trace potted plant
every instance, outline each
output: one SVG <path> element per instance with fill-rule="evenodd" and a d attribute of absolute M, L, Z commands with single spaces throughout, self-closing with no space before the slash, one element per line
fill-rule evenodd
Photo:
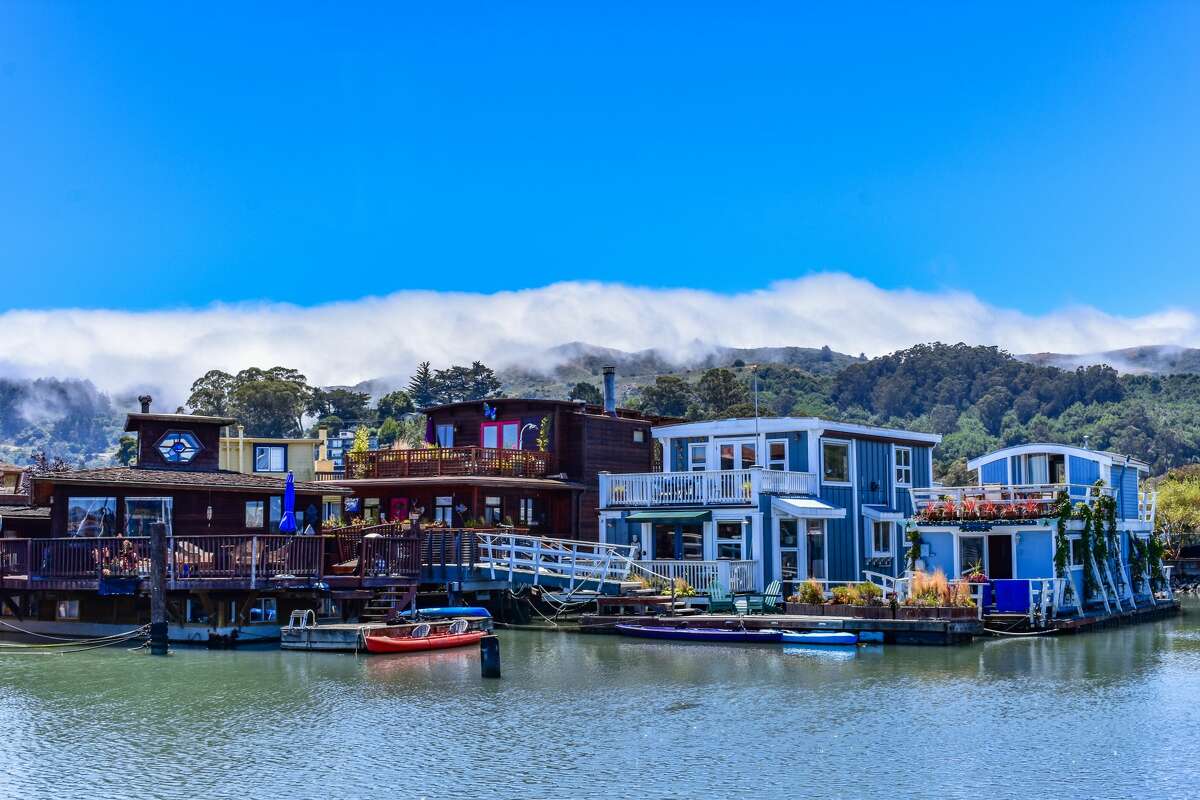
<path fill-rule="evenodd" d="M 823 614 L 824 596 L 824 591 L 821 583 L 810 578 L 799 585 L 795 594 L 787 598 L 786 612 L 789 614 L 811 616 L 819 616 Z"/>

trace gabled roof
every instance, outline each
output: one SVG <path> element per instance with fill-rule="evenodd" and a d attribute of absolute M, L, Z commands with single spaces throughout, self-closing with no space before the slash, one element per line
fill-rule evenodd
<path fill-rule="evenodd" d="M 978 469 L 983 465 L 999 459 L 1028 454 L 1055 454 L 1078 457 L 1099 462 L 1103 466 L 1131 466 L 1143 472 L 1149 473 L 1149 465 L 1133 457 L 1108 451 L 1094 450 L 1066 444 L 1039 442 L 1011 446 L 993 451 L 967 461 L 968 468 L 973 470 Z"/>

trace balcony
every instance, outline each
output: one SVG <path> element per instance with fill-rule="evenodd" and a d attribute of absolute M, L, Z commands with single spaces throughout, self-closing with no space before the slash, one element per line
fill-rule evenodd
<path fill-rule="evenodd" d="M 543 478 L 552 473 L 553 459 L 551 454 L 538 451 L 474 447 L 456 447 L 452 448 L 425 448 L 401 450 L 381 450 L 346 454 L 344 479 L 410 478 L 481 476 Z"/>
<path fill-rule="evenodd" d="M 1065 491 L 1073 503 L 1092 501 L 1099 496 L 1115 496 L 1113 487 L 1063 483 L 1059 484 L 1032 484 L 1008 486 L 982 486 L 915 488 L 910 490 L 917 523 L 923 525 L 960 525 L 964 523 L 979 522 L 998 524 L 1027 522 L 1057 517 L 1058 498 Z M 1139 492 L 1138 509 L 1133 521 L 1153 525 L 1156 505 L 1156 492 Z"/>
<path fill-rule="evenodd" d="M 654 473 L 600 474 L 601 508 L 628 508 L 694 505 L 752 505 L 760 493 L 799 495 L 816 495 L 819 488 L 818 476 L 814 473 L 767 470 L 755 467 L 749 469 Z"/>

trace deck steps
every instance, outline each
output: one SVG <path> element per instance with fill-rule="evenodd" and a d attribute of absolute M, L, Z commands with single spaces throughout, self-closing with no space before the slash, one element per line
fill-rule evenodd
<path fill-rule="evenodd" d="M 417 591 L 417 584 L 398 584 L 379 587 L 372 593 L 372 597 L 367 601 L 359 615 L 359 619 L 364 623 L 384 622 L 397 613 L 411 606 Z"/>

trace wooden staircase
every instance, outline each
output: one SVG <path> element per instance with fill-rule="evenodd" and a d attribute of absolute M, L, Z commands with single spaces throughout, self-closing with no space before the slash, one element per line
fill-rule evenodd
<path fill-rule="evenodd" d="M 411 607 L 417 592 L 417 583 L 381 586 L 374 590 L 372 598 L 367 600 L 359 616 L 360 622 L 385 622 L 399 612 Z"/>

